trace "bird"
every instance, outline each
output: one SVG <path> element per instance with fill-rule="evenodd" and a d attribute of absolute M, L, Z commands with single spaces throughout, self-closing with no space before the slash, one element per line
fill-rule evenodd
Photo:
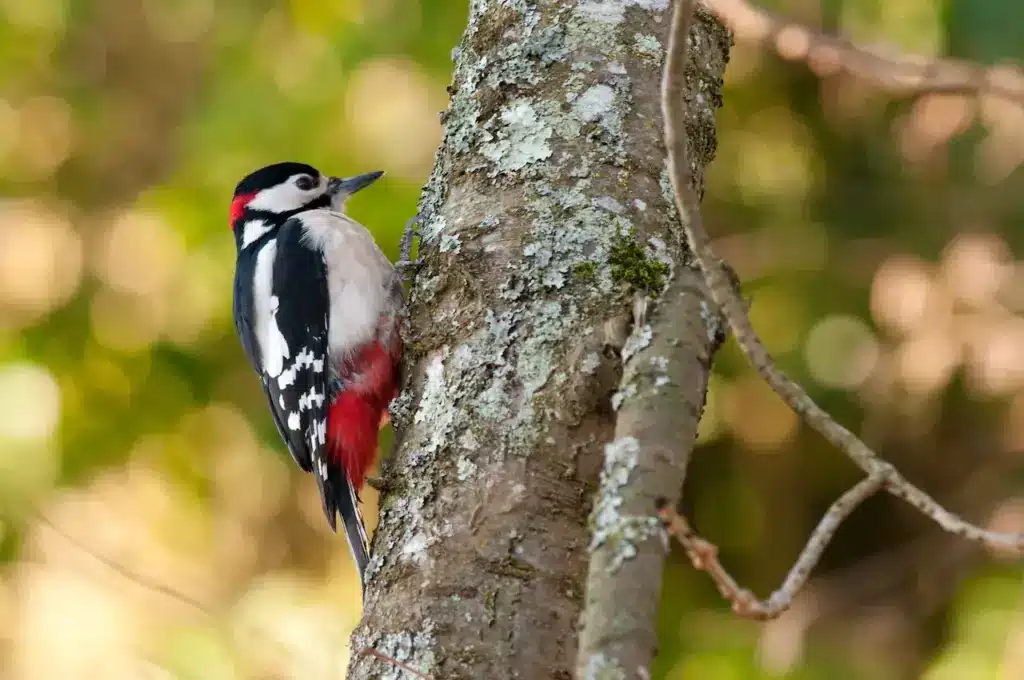
<path fill-rule="evenodd" d="M 345 213 L 345 202 L 351 195 L 373 184 L 385 173 L 376 171 L 343 178 L 325 175 L 307 163 L 280 162 L 253 171 L 237 183 L 230 206 L 230 221 L 237 252 L 233 292 L 233 317 L 243 351 L 260 379 L 276 428 L 298 466 L 315 477 L 324 513 L 332 530 L 336 532 L 338 514 L 363 587 L 370 553 L 358 495 L 376 454 L 379 429 L 390 402 L 398 393 L 402 344 L 400 328 L 405 309 L 403 268 L 390 263 L 368 230 Z M 402 265 L 406 265 L 415 221 L 410 219 L 402 243 Z"/>

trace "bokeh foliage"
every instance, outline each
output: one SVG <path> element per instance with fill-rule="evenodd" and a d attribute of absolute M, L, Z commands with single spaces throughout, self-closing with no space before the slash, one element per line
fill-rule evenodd
<path fill-rule="evenodd" d="M 433 161 L 454 47 L 466 21 L 466 2 L 431 0 L 0 0 L 0 551 L 0 661 L 4 677 L 206 678 L 339 677 L 358 595 L 344 543 L 325 532 L 312 482 L 291 469 L 233 333 L 230 305 L 233 247 L 225 220 L 234 182 L 257 165 L 292 158 L 344 175 L 381 168 L 389 177 L 350 204 L 391 255 Z M 814 396 L 937 496 L 980 522 L 1018 530 L 1024 522 L 1017 457 L 1024 441 L 1024 266 L 1012 253 L 1022 252 L 1024 112 L 1009 104 L 947 95 L 895 100 L 847 77 L 818 78 L 803 66 L 740 43 L 727 72 L 718 157 L 708 174 L 707 223 L 753 296 L 753 320 L 787 371 L 807 384 Z M 703 577 L 673 554 L 662 617 L 661 678 L 1007 678 L 1024 676 L 1021 569 L 943 537 L 897 502 L 878 498 L 856 514 L 827 555 L 822 578 L 791 615 L 767 627 L 735 620 Z M 721 353 L 686 494 L 689 513 L 746 581 L 762 592 L 776 585 L 821 511 L 855 477 L 852 467 L 802 427 L 753 376 L 731 344 Z M 1014 0 L 778 0 L 769 6 L 864 41 L 882 40 L 928 55 L 949 54 L 989 62 L 1024 58 L 1024 5 Z M 98 560 L 69 539 L 201 602 L 201 610 L 148 588 Z"/>

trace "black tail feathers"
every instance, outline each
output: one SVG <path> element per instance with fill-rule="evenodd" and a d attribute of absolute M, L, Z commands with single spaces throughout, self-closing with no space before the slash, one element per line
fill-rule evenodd
<path fill-rule="evenodd" d="M 332 531 L 337 531 L 336 515 L 340 514 L 344 531 L 357 569 L 361 586 L 365 593 L 365 573 L 369 560 L 369 544 L 363 519 L 360 512 L 358 495 L 346 472 L 338 466 L 327 464 L 326 469 L 326 480 L 321 473 L 322 468 L 314 464 L 313 472 L 316 477 L 324 511 Z"/>

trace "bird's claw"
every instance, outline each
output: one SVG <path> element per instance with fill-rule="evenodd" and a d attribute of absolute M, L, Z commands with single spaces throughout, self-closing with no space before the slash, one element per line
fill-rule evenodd
<path fill-rule="evenodd" d="M 379 477 L 367 476 L 365 480 L 366 484 L 380 493 L 385 493 L 393 489 L 393 485 L 383 478 Z"/>
<path fill-rule="evenodd" d="M 422 216 L 418 214 L 410 218 L 406 223 L 400 243 L 399 256 L 399 262 L 410 262 L 413 239 L 419 232 L 418 226 L 422 220 Z"/>
<path fill-rule="evenodd" d="M 327 387 L 328 389 L 327 393 L 328 393 L 329 402 L 333 403 L 335 398 L 343 391 L 346 389 L 346 383 L 339 378 L 335 377 L 329 379 Z"/>
<path fill-rule="evenodd" d="M 423 258 L 420 258 L 415 260 L 399 260 L 394 266 L 400 273 L 404 274 L 408 273 L 415 275 L 424 264 Z"/>

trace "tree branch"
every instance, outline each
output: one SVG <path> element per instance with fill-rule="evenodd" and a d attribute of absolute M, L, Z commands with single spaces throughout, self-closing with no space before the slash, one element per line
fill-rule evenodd
<path fill-rule="evenodd" d="M 691 0 L 676 0 L 662 85 L 662 104 L 665 142 L 668 152 L 669 172 L 675 200 L 691 250 L 700 266 L 713 299 L 721 310 L 745 355 L 762 377 L 783 400 L 812 427 L 843 452 L 868 475 L 870 484 L 906 501 L 947 531 L 993 548 L 1019 551 L 1024 548 L 1024 535 L 993 532 L 967 522 L 947 510 L 907 480 L 890 464 L 877 456 L 868 446 L 815 403 L 803 388 L 779 370 L 750 323 L 744 302 L 734 287 L 725 266 L 713 252 L 708 235 L 702 224 L 697 198 L 692 189 L 684 100 L 685 83 L 684 70 L 688 57 L 687 37 L 695 2 Z M 808 545 L 797 566 L 809 571 L 821 556 Z"/>
<path fill-rule="evenodd" d="M 890 91 L 915 94 L 926 92 L 971 93 L 1005 99 L 1024 107 L 1024 73 L 1008 65 L 985 67 L 967 61 L 950 59 L 930 59 L 915 55 L 902 55 L 888 48 L 858 46 L 848 40 L 773 14 L 744 0 L 704 0 L 705 6 L 731 28 L 739 40 L 759 43 L 768 42 L 781 57 L 788 60 L 804 60 L 818 76 L 841 72 L 849 73 Z"/>
<path fill-rule="evenodd" d="M 840 525 L 860 504 L 879 490 L 884 480 L 879 476 L 868 476 L 846 492 L 832 504 L 815 529 L 787 576 L 782 586 L 766 600 L 758 600 L 752 592 L 738 585 L 717 558 L 718 547 L 696 534 L 685 519 L 667 501 L 659 502 L 659 515 L 668 533 L 680 542 L 695 568 L 707 572 L 723 596 L 732 603 L 735 612 L 745 618 L 764 620 L 776 618 L 790 607 L 795 596 L 801 589 Z"/>
<path fill-rule="evenodd" d="M 135 583 L 145 589 L 185 604 L 207 616 L 214 616 L 214 613 L 209 606 L 171 586 L 157 581 L 152 578 L 130 568 L 99 552 L 61 528 L 42 511 L 37 509 L 35 515 L 40 523 L 48 528 L 77 549 L 127 580 Z"/>
<path fill-rule="evenodd" d="M 657 538 L 661 533 L 657 520 L 650 515 L 651 504 L 658 498 L 679 499 L 703 406 L 712 357 L 722 338 L 713 329 L 722 323 L 706 310 L 713 308 L 698 271 L 680 266 L 651 314 L 647 313 L 648 298 L 639 298 L 634 306 L 633 330 L 623 349 L 623 375 L 612 405 L 618 405 L 614 440 L 605 446 L 604 467 L 591 518 L 593 533 L 576 671 L 579 678 L 604 677 L 597 672 L 615 667 L 630 677 L 648 667 L 657 649 L 656 622 L 666 550 Z"/>

